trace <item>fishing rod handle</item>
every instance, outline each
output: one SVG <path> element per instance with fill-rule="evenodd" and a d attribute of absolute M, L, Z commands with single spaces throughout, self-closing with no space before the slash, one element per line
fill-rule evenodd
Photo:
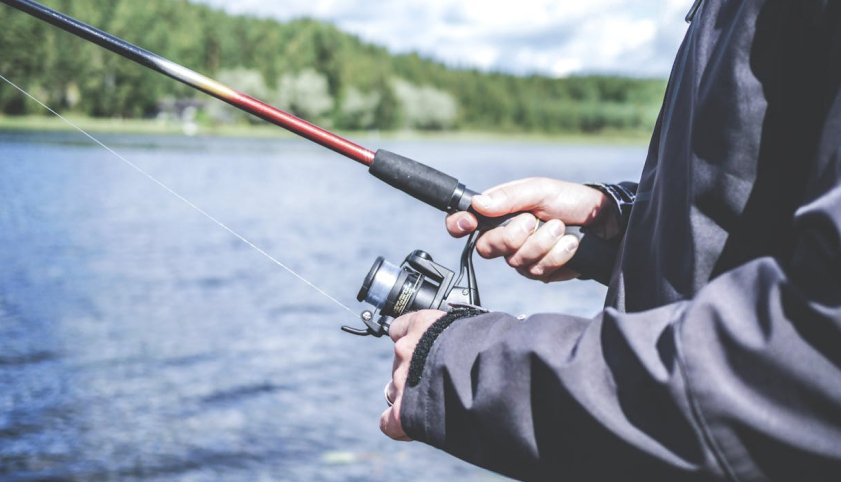
<path fill-rule="evenodd" d="M 466 187 L 453 177 L 419 162 L 386 150 L 381 149 L 376 151 L 373 161 L 369 167 L 369 172 L 379 179 L 427 204 L 447 213 L 462 211 L 469 211 L 478 219 L 478 230 L 487 230 L 500 226 L 521 213 L 512 213 L 497 217 L 489 217 L 478 213 L 471 206 L 472 198 L 480 193 Z M 579 238 L 579 246 L 575 254 L 566 266 L 586 278 L 590 278 L 606 284 L 609 280 L 618 246 L 617 242 L 603 239 L 577 227 L 569 226 L 567 234 L 576 234 Z"/>
<path fill-rule="evenodd" d="M 390 185 L 435 208 L 448 213 L 453 213 L 459 211 L 468 211 L 474 214 L 479 222 L 479 228 L 483 230 L 495 228 L 521 213 L 513 213 L 498 217 L 488 217 L 480 214 L 473 209 L 471 205 L 473 197 L 480 193 L 467 188 L 455 178 L 424 164 L 404 156 L 380 148 L 375 154 L 374 159 L 369 168 L 369 173 Z"/>

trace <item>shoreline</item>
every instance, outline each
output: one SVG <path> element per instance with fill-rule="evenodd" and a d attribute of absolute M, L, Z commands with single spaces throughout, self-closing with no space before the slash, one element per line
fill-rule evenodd
<path fill-rule="evenodd" d="M 640 131 L 607 131 L 596 133 L 544 133 L 460 130 L 446 131 L 424 131 L 398 130 L 394 131 L 337 131 L 337 134 L 355 139 L 462 141 L 479 141 L 486 140 L 515 142 L 520 141 L 590 145 L 595 144 L 628 145 L 646 145 L 652 133 Z M 297 138 L 298 136 L 276 126 L 268 124 L 209 126 L 185 125 L 179 122 L 145 119 L 95 118 L 69 115 L 65 117 L 86 131 L 102 134 L 153 135 L 230 137 L 239 138 Z M 0 131 L 49 132 L 68 132 L 76 130 L 58 118 L 53 116 L 0 116 Z"/>

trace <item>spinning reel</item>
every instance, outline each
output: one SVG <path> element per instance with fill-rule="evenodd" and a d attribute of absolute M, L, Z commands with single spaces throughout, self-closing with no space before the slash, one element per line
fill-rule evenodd
<path fill-rule="evenodd" d="M 380 337 L 386 334 L 393 319 L 407 313 L 425 309 L 436 309 L 448 311 L 454 307 L 464 305 L 480 306 L 480 298 L 473 265 L 472 256 L 478 235 L 474 232 L 468 239 L 461 256 L 458 275 L 453 271 L 438 263 L 425 251 L 416 250 L 409 254 L 398 267 L 380 256 L 376 260 L 365 278 L 356 298 L 372 305 L 375 309 L 363 311 L 360 316 L 365 325 L 364 329 L 342 326 L 342 330 L 355 335 Z"/>

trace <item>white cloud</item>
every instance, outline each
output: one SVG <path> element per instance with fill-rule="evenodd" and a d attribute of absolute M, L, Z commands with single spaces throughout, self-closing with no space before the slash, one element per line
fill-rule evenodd
<path fill-rule="evenodd" d="M 305 16 L 331 21 L 340 28 L 397 52 L 415 51 L 450 64 L 519 73 L 537 72 L 552 75 L 594 72 L 665 76 L 686 28 L 683 18 L 692 0 L 518 0 L 514 2 L 497 0 L 396 0 L 380 2 L 357 0 L 196 0 L 237 13 L 248 13 L 285 20 Z"/>

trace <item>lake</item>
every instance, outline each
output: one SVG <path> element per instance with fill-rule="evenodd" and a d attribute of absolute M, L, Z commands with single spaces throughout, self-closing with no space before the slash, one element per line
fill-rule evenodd
<path fill-rule="evenodd" d="M 386 339 L 353 337 L 338 330 L 341 324 L 359 324 L 352 315 L 78 133 L 0 133 L 0 480 L 254 481 L 285 480 L 494 480 L 498 477 L 419 443 L 393 443 L 378 431 L 378 415 L 386 408 L 381 389 L 390 376 L 392 343 Z M 101 135 L 106 144 L 358 313 L 365 307 L 354 296 L 377 255 L 398 263 L 413 249 L 425 249 L 444 265 L 456 268 L 463 242 L 450 238 L 443 229 L 443 215 L 372 178 L 363 166 L 298 139 L 256 139 L 161 136 Z M 442 169 L 477 191 L 521 176 L 549 176 L 578 181 L 636 180 L 646 154 L 643 146 L 584 146 L 545 142 L 487 141 L 397 141 L 370 137 L 361 143 L 395 151 Z M 475 259 L 484 306 L 516 314 L 552 311 L 591 316 L 599 312 L 606 289 L 590 280 L 546 285 L 521 278 L 501 261 Z"/>

